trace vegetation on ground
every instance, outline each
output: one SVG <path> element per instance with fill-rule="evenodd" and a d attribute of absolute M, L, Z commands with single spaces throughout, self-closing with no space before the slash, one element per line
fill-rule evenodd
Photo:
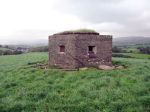
<path fill-rule="evenodd" d="M 41 46 L 37 47 L 31 47 L 29 48 L 29 52 L 48 52 L 48 46 Z"/>
<path fill-rule="evenodd" d="M 6 46 L 8 45 L 4 46 L 0 45 L 0 55 L 9 55 L 22 54 L 24 52 L 22 52 L 10 47 L 11 46 Z"/>
<path fill-rule="evenodd" d="M 72 30 L 64 31 L 56 34 L 69 34 L 72 33 L 70 34 L 79 33 L 91 33 L 100 34 L 94 30 L 90 29 L 79 29 L 75 30 Z"/>
<path fill-rule="evenodd" d="M 150 59 L 150 55 L 146 54 L 136 53 L 113 53 L 113 57 L 118 57 L 127 58 L 131 58 L 144 59 Z"/>
<path fill-rule="evenodd" d="M 42 62 L 46 63 L 48 59 L 48 53 L 29 53 L 25 54 L 6 56 L 0 56 L 0 112 L 35 112 L 33 111 L 42 112 L 40 111 L 47 112 L 106 112 L 150 112 L 150 59 L 120 58 L 113 58 L 113 64 L 126 65 L 129 67 L 128 68 L 119 70 L 113 70 L 107 71 L 90 68 L 88 70 L 76 71 L 65 71 L 57 69 L 43 69 L 32 67 L 32 64 Z"/>
<path fill-rule="evenodd" d="M 10 50 L 12 49 L 1 47 L 0 46 L 0 51 L 3 51 Z"/>
<path fill-rule="evenodd" d="M 115 53 L 139 53 L 146 54 L 150 54 L 150 47 L 143 46 L 143 47 L 130 46 L 126 47 L 128 46 L 113 46 L 112 51 Z"/>

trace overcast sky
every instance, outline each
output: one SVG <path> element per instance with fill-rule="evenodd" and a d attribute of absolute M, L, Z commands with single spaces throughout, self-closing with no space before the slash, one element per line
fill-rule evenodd
<path fill-rule="evenodd" d="M 102 34 L 110 34 L 115 37 L 128 36 L 150 36 L 150 0 L 0 0 L 0 43 L 4 44 L 5 43 L 16 43 L 29 42 L 39 40 L 47 39 L 49 35 L 58 32 L 66 30 L 78 29 L 83 28 L 93 29 L 97 31 Z"/>

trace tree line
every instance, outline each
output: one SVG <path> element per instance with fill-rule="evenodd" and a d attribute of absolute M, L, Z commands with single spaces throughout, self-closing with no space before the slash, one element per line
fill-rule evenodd
<path fill-rule="evenodd" d="M 20 47 L 15 47 L 17 48 L 9 46 L 5 45 L 5 46 L 0 45 L 0 49 L 1 47 L 0 51 L 0 55 L 15 55 L 29 52 L 48 52 L 48 46 L 44 46 L 32 47 L 28 48 Z"/>
<path fill-rule="evenodd" d="M 129 51 L 125 50 L 124 49 L 120 47 L 115 46 L 112 48 L 112 52 L 115 53 L 133 53 L 133 51 Z M 141 53 L 146 54 L 150 54 L 150 47 L 137 47 L 137 48 L 140 54 Z"/>
<path fill-rule="evenodd" d="M 142 53 L 146 54 L 150 54 L 150 47 L 138 47 L 139 51 Z"/>

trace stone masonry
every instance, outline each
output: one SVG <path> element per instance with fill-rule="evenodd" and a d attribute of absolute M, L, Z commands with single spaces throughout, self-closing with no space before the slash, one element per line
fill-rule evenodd
<path fill-rule="evenodd" d="M 112 36 L 108 35 L 99 35 L 99 33 L 95 33 L 87 32 L 85 33 L 81 32 L 71 33 L 67 32 L 69 33 L 62 33 L 56 34 L 49 36 L 49 65 L 56 66 L 66 69 L 77 69 L 83 67 L 97 67 L 100 65 L 107 65 L 111 66 L 112 64 Z"/>

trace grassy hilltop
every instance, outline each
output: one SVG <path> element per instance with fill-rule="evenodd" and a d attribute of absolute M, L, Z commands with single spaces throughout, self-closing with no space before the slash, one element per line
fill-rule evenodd
<path fill-rule="evenodd" d="M 99 70 L 92 68 L 87 70 L 77 71 L 64 71 L 56 69 L 41 69 L 33 66 L 34 64 L 39 63 L 43 63 L 47 62 L 48 58 L 48 53 L 26 53 L 28 54 L 5 56 L 0 56 L 0 112 L 35 112 L 33 111 L 42 112 L 149 112 L 150 110 L 150 60 L 146 56 L 142 59 L 130 58 L 113 58 L 113 63 L 118 64 L 122 64 L 128 66 L 128 68 L 120 70 L 113 70 L 107 71 Z"/>

